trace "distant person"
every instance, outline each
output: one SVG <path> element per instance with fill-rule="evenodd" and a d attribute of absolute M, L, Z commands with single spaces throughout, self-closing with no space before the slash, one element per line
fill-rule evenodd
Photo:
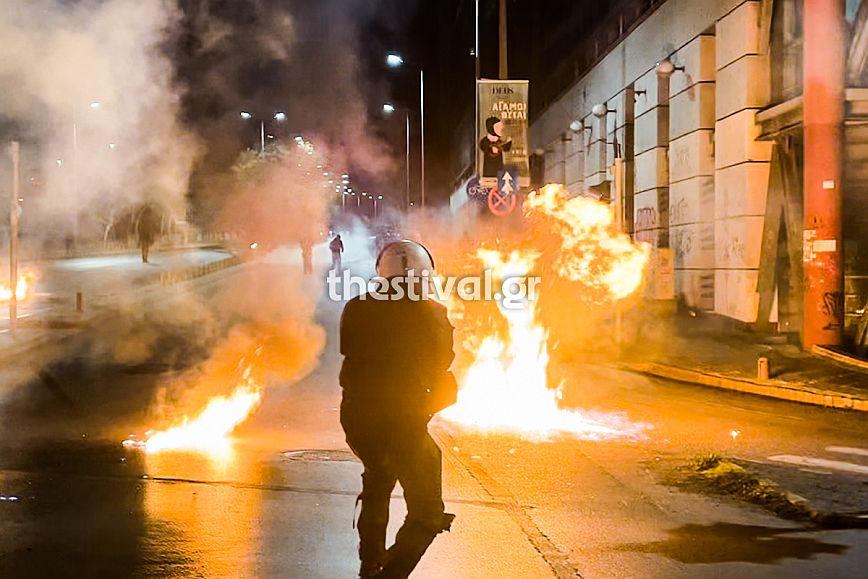
<path fill-rule="evenodd" d="M 394 285 L 407 282 L 409 270 L 434 272 L 432 257 L 423 246 L 413 241 L 399 241 L 386 246 L 380 253 L 376 265 L 379 276 L 390 279 L 391 299 L 364 299 L 360 295 L 346 304 L 340 321 L 340 350 L 344 358 L 340 374 L 340 384 L 343 391 L 340 418 L 349 447 L 363 463 L 361 506 L 357 527 L 359 535 L 360 578 L 407 578 L 438 534 L 449 529 L 455 516 L 446 512 L 442 497 L 442 452 L 428 432 L 428 422 L 434 414 L 456 402 L 457 384 L 448 369 L 454 358 L 453 328 L 448 320 L 446 307 L 432 300 L 409 299 L 407 287 L 398 294 Z M 401 484 L 407 506 L 407 515 L 391 548 L 385 549 L 391 495 L 397 482 Z"/>
<path fill-rule="evenodd" d="M 311 239 L 308 235 L 302 238 L 300 243 L 303 263 L 303 270 L 304 274 L 310 274 L 313 272 L 312 257 L 312 248 L 313 244 Z"/>
<path fill-rule="evenodd" d="M 141 248 L 142 263 L 148 264 L 150 248 L 154 244 L 159 228 L 159 219 L 157 213 L 150 205 L 146 205 L 140 212 L 137 224 L 138 243 Z"/>
<path fill-rule="evenodd" d="M 509 139 L 504 139 L 502 135 L 503 127 L 503 121 L 497 117 L 493 116 L 486 119 L 485 123 L 487 134 L 480 142 L 479 146 L 483 153 L 483 177 L 492 177 L 497 178 L 504 167 L 504 162 L 503 153 L 511 150 L 513 142 Z"/>
<path fill-rule="evenodd" d="M 339 233 L 330 242 L 329 246 L 332 256 L 332 269 L 339 271 L 341 270 L 342 262 L 342 254 L 344 250 L 344 246 Z"/>

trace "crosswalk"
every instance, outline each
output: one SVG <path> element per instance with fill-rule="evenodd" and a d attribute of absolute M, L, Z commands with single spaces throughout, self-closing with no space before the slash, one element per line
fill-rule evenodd
<path fill-rule="evenodd" d="M 814 470 L 843 472 L 868 476 L 868 449 L 863 448 L 836 446 L 829 446 L 824 450 L 831 455 L 827 457 L 804 456 L 784 454 L 769 456 L 768 460 L 773 462 L 787 464 L 803 468 Z M 837 458 L 845 458 L 849 460 L 841 460 Z"/>

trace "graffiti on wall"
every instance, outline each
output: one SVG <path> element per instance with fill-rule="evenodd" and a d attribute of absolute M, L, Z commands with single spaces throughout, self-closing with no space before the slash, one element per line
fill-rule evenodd
<path fill-rule="evenodd" d="M 656 209 L 652 207 L 645 207 L 636 209 L 635 222 L 635 228 L 637 231 L 642 230 L 652 229 L 656 227 L 658 222 Z"/>
<path fill-rule="evenodd" d="M 840 292 L 825 292 L 821 303 L 820 312 L 829 319 L 823 330 L 831 330 L 840 328 L 842 324 L 842 312 L 843 294 Z"/>

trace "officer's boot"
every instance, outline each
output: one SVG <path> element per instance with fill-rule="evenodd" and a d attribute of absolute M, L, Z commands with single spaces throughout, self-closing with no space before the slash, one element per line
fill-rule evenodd
<path fill-rule="evenodd" d="M 386 550 L 385 546 L 388 520 L 389 496 L 360 496 L 362 508 L 358 521 L 360 566 L 359 577 L 365 579 L 376 577 L 378 572 L 382 569 L 386 556 Z"/>
<path fill-rule="evenodd" d="M 394 544 L 388 551 L 385 565 L 380 573 L 373 576 L 378 579 L 406 579 L 417 565 L 428 548 L 438 534 L 444 531 L 448 531 L 456 515 L 444 512 L 442 521 L 435 525 L 426 524 L 411 520 L 407 520 L 398 532 Z"/>

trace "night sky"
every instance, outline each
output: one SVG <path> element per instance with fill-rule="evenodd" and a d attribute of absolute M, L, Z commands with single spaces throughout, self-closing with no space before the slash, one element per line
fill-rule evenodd
<path fill-rule="evenodd" d="M 180 0 L 184 11 L 183 30 L 172 40 L 179 83 L 186 88 L 184 114 L 207 144 L 207 153 L 198 168 L 194 183 L 226 169 L 241 149 L 256 145 L 259 124 L 239 120 L 239 110 L 249 110 L 259 117 L 267 117 L 280 109 L 289 115 L 285 124 L 270 123 L 268 130 L 280 139 L 303 133 L 354 151 L 367 150 L 371 155 L 355 154 L 345 162 L 356 183 L 398 201 L 403 193 L 404 155 L 404 108 L 411 110 L 411 174 L 415 183 L 419 171 L 418 66 L 424 66 L 426 75 L 426 148 L 429 200 L 444 203 L 452 190 L 456 169 L 451 159 L 458 129 L 473 107 L 475 61 L 471 53 L 474 42 L 474 0 L 440 0 L 431 3 L 414 0 L 320 0 L 316 1 L 264 0 L 241 2 L 230 0 Z M 547 63 L 565 51 L 564 42 L 592 26 L 609 9 L 605 4 L 567 0 L 509 0 L 509 77 L 530 79 L 533 115 L 535 82 L 547 74 Z M 498 0 L 481 0 L 481 76 L 494 79 L 497 74 L 497 46 Z M 383 60 L 388 51 L 400 52 L 408 62 L 402 69 L 388 69 Z M 390 118 L 382 114 L 382 103 L 393 102 L 400 110 Z M 371 157 L 391 157 L 390 168 L 383 170 Z M 358 126 L 348 131 L 348 119 L 356 119 Z M 559 34 L 548 33 L 557 24 Z"/>

